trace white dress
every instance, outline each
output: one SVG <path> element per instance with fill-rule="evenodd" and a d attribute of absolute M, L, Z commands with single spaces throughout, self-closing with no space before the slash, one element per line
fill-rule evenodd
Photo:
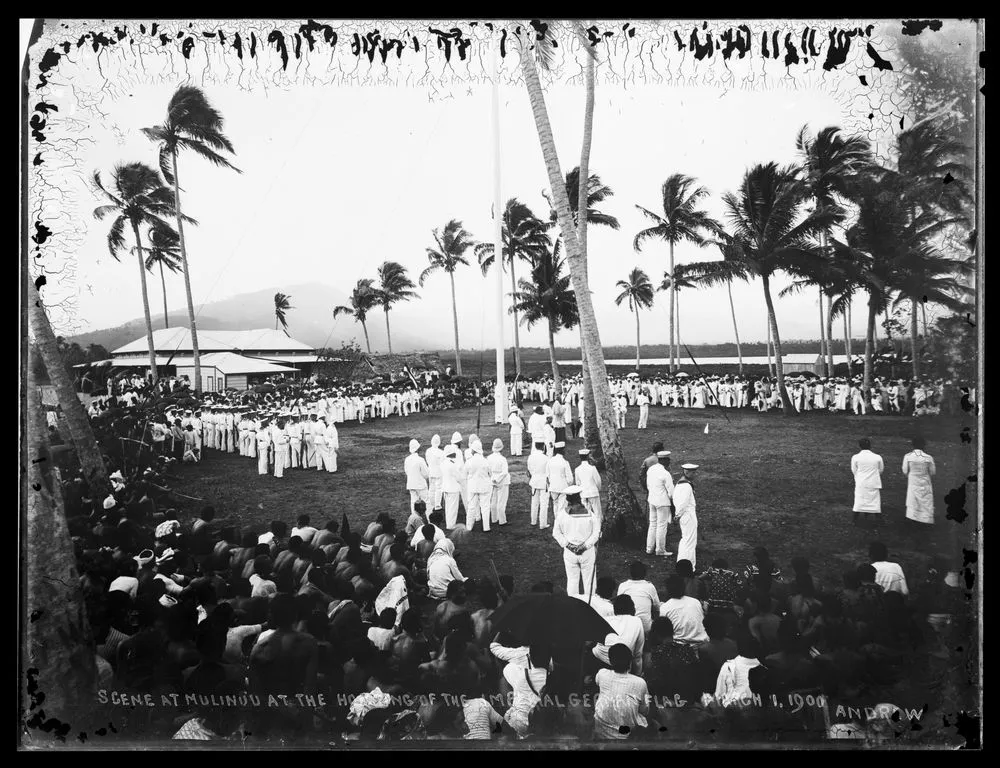
<path fill-rule="evenodd" d="M 928 454 L 918 449 L 912 451 L 904 456 L 902 470 L 907 477 L 906 517 L 917 522 L 928 524 L 934 524 L 934 503 L 932 483 L 932 478 L 936 472 L 935 460 Z"/>

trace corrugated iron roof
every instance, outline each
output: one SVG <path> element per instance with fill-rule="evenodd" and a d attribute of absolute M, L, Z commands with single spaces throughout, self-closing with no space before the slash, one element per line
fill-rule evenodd
<path fill-rule="evenodd" d="M 233 350 L 252 351 L 291 351 L 314 352 L 314 348 L 287 336 L 284 332 L 271 329 L 253 329 L 241 331 L 198 330 L 199 352 L 208 352 Z M 153 331 L 153 344 L 157 353 L 188 352 L 193 350 L 189 329 L 184 327 L 167 328 Z M 134 341 L 112 351 L 112 355 L 117 356 L 142 353 L 148 350 L 147 336 L 142 336 Z"/>

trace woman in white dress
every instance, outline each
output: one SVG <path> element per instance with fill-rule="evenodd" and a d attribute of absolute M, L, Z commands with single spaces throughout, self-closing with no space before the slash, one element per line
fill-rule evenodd
<path fill-rule="evenodd" d="M 904 456 L 902 466 L 903 475 L 907 475 L 906 518 L 917 523 L 929 525 L 934 523 L 934 504 L 932 479 L 937 471 L 933 457 L 924 452 L 925 442 L 923 438 L 917 437 L 912 440 L 913 450 Z"/>
<path fill-rule="evenodd" d="M 693 397 L 692 408 L 701 409 L 705 409 L 705 397 L 707 388 L 703 381 L 699 381 L 693 388 Z"/>

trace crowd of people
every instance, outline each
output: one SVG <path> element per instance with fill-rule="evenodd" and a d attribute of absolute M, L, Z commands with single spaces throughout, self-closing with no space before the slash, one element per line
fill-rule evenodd
<path fill-rule="evenodd" d="M 794 556 L 786 572 L 760 547 L 741 569 L 720 558 L 698 573 L 690 560 L 680 559 L 663 585 L 649 582 L 645 563 L 636 560 L 621 572 L 606 565 L 569 594 L 588 604 L 609 623 L 608 635 L 586 643 L 573 636 L 529 643 L 492 623 L 495 610 L 521 593 L 565 591 L 551 581 L 524 585 L 508 574 L 473 580 L 463 575 L 463 542 L 470 532 L 418 498 L 405 521 L 385 512 L 356 528 L 347 518 L 276 520 L 265 528 L 218 526 L 212 506 L 183 511 L 169 485 L 162 459 L 152 468 L 113 472 L 114 493 L 94 499 L 79 477 L 65 483 L 66 510 L 97 650 L 100 700 L 112 706 L 140 694 L 174 697 L 177 708 L 118 707 L 115 713 L 137 732 L 200 740 L 259 739 L 658 739 L 804 739 L 872 733 L 865 722 L 836 723 L 826 701 L 851 701 L 891 685 L 916 653 L 939 650 L 941 617 L 958 611 L 962 592 L 935 571 L 908 577 L 879 541 L 871 544 L 867 559 L 844 572 L 841 584 L 818 584 L 806 559 Z M 592 524 L 593 516 L 580 502 L 578 486 L 570 486 L 568 508 L 557 516 L 555 540 L 574 548 L 575 516 Z M 818 703 L 796 715 L 778 705 L 797 697 Z"/>

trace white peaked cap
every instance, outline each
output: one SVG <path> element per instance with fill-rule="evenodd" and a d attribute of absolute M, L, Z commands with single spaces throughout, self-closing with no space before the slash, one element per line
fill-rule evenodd
<path fill-rule="evenodd" d="M 670 456 L 671 452 L 667 450 L 662 450 L 664 451 L 658 451 L 656 455 L 661 458 Z"/>
<path fill-rule="evenodd" d="M 563 493 L 567 495 L 577 495 L 582 493 L 582 488 L 577 485 L 571 485 L 564 489 Z"/>
<path fill-rule="evenodd" d="M 688 463 L 681 465 L 682 469 L 691 470 L 697 470 L 699 467 L 699 465 L 691 463 Z"/>
<path fill-rule="evenodd" d="M 563 441 L 558 441 L 554 443 L 554 448 L 564 448 L 565 446 L 565 442 Z"/>
<path fill-rule="evenodd" d="M 462 434 L 457 431 L 453 433 L 450 441 L 452 445 L 462 442 Z"/>
<path fill-rule="evenodd" d="M 419 449 L 420 443 L 415 439 L 411 439 L 409 442 L 409 453 L 415 453 Z"/>
<path fill-rule="evenodd" d="M 433 447 L 437 447 L 441 444 L 441 439 L 439 435 L 436 434 L 431 437 L 431 444 Z"/>

